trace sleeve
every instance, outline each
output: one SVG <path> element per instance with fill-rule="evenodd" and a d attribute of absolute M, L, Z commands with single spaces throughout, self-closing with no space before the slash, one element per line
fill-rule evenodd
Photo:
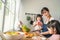
<path fill-rule="evenodd" d="M 53 16 L 50 20 L 50 21 L 53 20 L 54 20 Z"/>

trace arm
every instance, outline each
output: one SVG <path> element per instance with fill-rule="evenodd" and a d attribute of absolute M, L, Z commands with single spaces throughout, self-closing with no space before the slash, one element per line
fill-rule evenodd
<path fill-rule="evenodd" d="M 33 24 L 33 26 L 34 28 L 37 24 L 35 21 Z"/>
<path fill-rule="evenodd" d="M 49 31 L 45 32 L 39 33 L 43 35 L 50 34 Z"/>

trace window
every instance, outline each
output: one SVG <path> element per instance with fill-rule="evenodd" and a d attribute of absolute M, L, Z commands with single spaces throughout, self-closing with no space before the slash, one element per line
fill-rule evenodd
<path fill-rule="evenodd" d="M 1 5 L 0 6 L 1 7 L 0 12 L 0 31 L 4 31 L 3 32 L 10 30 L 15 30 L 16 24 L 18 20 L 18 16 L 20 8 L 20 2 L 22 1 L 18 0 L 0 0 L 2 2 L 0 4 L 3 4 Z"/>
<path fill-rule="evenodd" d="M 1 0 L 0 1 L 0 31 L 2 31 L 2 28 L 3 18 L 4 6 L 4 5 L 1 1 Z"/>

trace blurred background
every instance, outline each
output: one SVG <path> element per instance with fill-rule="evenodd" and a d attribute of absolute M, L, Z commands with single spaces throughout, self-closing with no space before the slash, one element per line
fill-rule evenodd
<path fill-rule="evenodd" d="M 3 32 L 10 30 L 16 30 L 16 29 L 18 22 L 18 21 L 22 21 L 23 23 L 29 27 L 32 25 L 29 23 L 31 21 L 27 21 L 26 17 L 29 16 L 30 16 L 32 20 L 35 20 L 35 14 L 41 14 L 41 9 L 44 7 L 48 7 L 50 11 L 50 13 L 55 19 L 60 21 L 60 0 L 0 0 L 0 31 Z"/>

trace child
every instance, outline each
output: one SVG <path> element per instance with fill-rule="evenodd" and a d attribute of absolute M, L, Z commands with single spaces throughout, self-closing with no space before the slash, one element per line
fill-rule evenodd
<path fill-rule="evenodd" d="M 49 38 L 47 39 L 50 40 L 60 40 L 60 25 L 59 21 L 55 20 L 51 20 L 53 21 L 48 22 L 47 27 L 50 34 L 51 34 L 53 35 Z"/>
<path fill-rule="evenodd" d="M 42 29 L 43 22 L 42 17 L 42 15 L 38 14 L 36 18 L 36 20 L 33 24 L 35 32 L 36 30 L 39 31 Z"/>

